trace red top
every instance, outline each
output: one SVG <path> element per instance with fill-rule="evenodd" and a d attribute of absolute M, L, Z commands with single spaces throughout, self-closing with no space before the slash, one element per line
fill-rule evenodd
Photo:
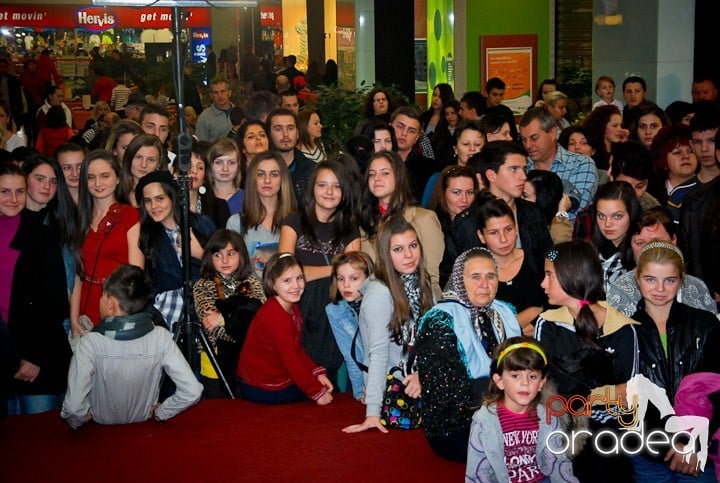
<path fill-rule="evenodd" d="M 138 210 L 128 205 L 116 203 L 109 208 L 107 213 L 98 226 L 98 230 L 89 229 L 81 253 L 84 275 L 81 291 L 80 308 L 80 315 L 86 314 L 97 326 L 100 322 L 99 303 L 102 293 L 102 286 L 105 280 L 118 266 L 129 263 L 127 234 L 128 230 L 139 222 Z"/>
<path fill-rule="evenodd" d="M 103 76 L 97 78 L 93 84 L 92 91 L 92 98 L 96 101 L 104 101 L 110 104 L 112 93 L 113 88 L 116 86 L 116 82 L 111 78 L 107 76 Z"/>
<path fill-rule="evenodd" d="M 277 391 L 287 388 L 293 383 L 311 399 L 316 400 L 325 394 L 326 389 L 318 380 L 316 376 L 327 373 L 325 369 L 314 363 L 301 346 L 302 330 L 302 320 L 298 306 L 293 303 L 291 315 L 282 307 L 274 295 L 259 309 L 251 324 L 239 360 L 237 375 L 248 385 L 269 391 Z"/>
<path fill-rule="evenodd" d="M 74 136 L 73 130 L 69 127 L 65 126 L 65 127 L 52 128 L 46 127 L 41 128 L 36 143 L 35 148 L 44 155 L 50 157 L 55 157 L 55 152 L 59 146 L 68 142 L 68 140 Z"/>
<path fill-rule="evenodd" d="M 44 83 L 49 83 L 51 82 L 59 86 L 64 82 L 58 72 L 54 60 L 48 55 L 41 55 L 36 58 L 37 68 L 37 74 Z"/>
<path fill-rule="evenodd" d="M 525 413 L 514 413 L 501 404 L 497 404 L 497 411 L 498 418 L 503 432 L 503 439 L 505 463 L 510 477 L 510 483 L 531 482 L 539 482 L 545 480 L 545 475 L 541 472 L 538 464 L 536 447 L 539 428 L 539 423 L 537 415 L 534 411 Z"/>

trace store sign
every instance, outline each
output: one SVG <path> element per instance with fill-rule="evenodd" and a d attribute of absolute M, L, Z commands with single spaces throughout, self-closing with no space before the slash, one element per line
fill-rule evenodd
<path fill-rule="evenodd" d="M 275 26 L 282 27 L 282 8 L 273 6 L 260 6 L 260 20 L 261 26 Z"/>
<path fill-rule="evenodd" d="M 192 60 L 193 63 L 205 63 L 207 60 L 207 53 L 208 46 L 211 42 L 210 35 L 210 29 L 204 28 L 200 29 L 191 29 L 191 38 Z"/>
<path fill-rule="evenodd" d="M 75 25 L 79 28 L 95 32 L 101 32 L 113 28 L 117 25 L 117 16 L 113 10 L 108 8 L 87 7 L 76 10 L 75 17 Z"/>
<path fill-rule="evenodd" d="M 109 8 L 54 5 L 23 6 L 18 5 L 0 5 L 0 27 L 28 27 L 38 30 L 46 28 L 77 28 L 97 32 L 115 28 L 172 28 L 172 8 L 141 8 L 119 7 Z M 210 27 L 210 8 L 187 8 L 182 11 L 189 13 L 189 17 L 182 25 L 192 28 Z"/>
<path fill-rule="evenodd" d="M 49 15 L 48 7 L 25 7 L 19 6 L 7 5 L 0 8 L 0 25 L 5 26 L 23 26 L 32 27 L 39 24 L 44 24 Z"/>

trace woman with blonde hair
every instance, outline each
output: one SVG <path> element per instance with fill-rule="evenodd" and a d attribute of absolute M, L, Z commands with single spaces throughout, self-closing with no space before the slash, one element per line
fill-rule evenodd
<path fill-rule="evenodd" d="M 559 91 L 553 91 L 546 96 L 545 104 L 544 106 L 553 116 L 556 120 L 558 127 L 558 133 L 570 126 L 569 121 L 565 117 L 567 112 L 568 98 L 565 94 Z"/>
<path fill-rule="evenodd" d="M 654 240 L 644 246 L 638 255 L 636 277 L 642 296 L 637 312 L 631 317 L 641 323 L 638 329 L 639 372 L 665 391 L 669 401 L 676 401 L 676 406 L 681 398 L 676 397 L 680 389 L 681 381 L 689 375 L 700 372 L 717 374 L 720 370 L 720 325 L 714 315 L 702 309 L 689 307 L 676 299 L 685 275 L 684 258 L 679 249 L 670 242 Z M 716 481 L 713 464 L 708 464 L 702 469 L 688 464 L 696 459 L 696 454 L 688 462 L 673 448 L 664 456 L 670 463 L 643 454 L 632 458 L 635 471 L 635 480 L 639 482 L 660 481 L 680 481 L 681 473 L 688 473 L 687 478 L 696 481 Z M 665 425 L 659 420 L 650 420 L 647 416 L 643 423 L 647 429 L 661 428 Z"/>
<path fill-rule="evenodd" d="M 197 118 L 198 116 L 195 110 L 192 106 L 184 106 L 184 116 L 186 123 L 186 135 L 194 135 L 197 122 Z"/>

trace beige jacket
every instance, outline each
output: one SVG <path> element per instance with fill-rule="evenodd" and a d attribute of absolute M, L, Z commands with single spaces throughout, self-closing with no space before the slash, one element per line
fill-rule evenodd
<path fill-rule="evenodd" d="M 406 208 L 403 214 L 405 220 L 414 226 L 418 234 L 419 240 L 422 245 L 425 268 L 429 274 L 433 290 L 436 300 L 440 300 L 442 292 L 439 283 L 439 265 L 443 257 L 445 247 L 444 238 L 438 218 L 434 212 L 420 207 L 411 206 Z M 377 261 L 376 238 L 369 240 L 366 233 L 361 230 L 361 250 L 369 255 L 373 261 Z"/>

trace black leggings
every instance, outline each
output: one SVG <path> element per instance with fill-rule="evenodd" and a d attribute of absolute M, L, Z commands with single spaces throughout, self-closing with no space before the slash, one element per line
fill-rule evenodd
<path fill-rule="evenodd" d="M 467 458 L 467 453 L 470 428 L 456 431 L 444 436 L 438 436 L 430 437 L 426 435 L 426 438 L 430 446 L 437 455 L 445 459 L 465 463 Z"/>

